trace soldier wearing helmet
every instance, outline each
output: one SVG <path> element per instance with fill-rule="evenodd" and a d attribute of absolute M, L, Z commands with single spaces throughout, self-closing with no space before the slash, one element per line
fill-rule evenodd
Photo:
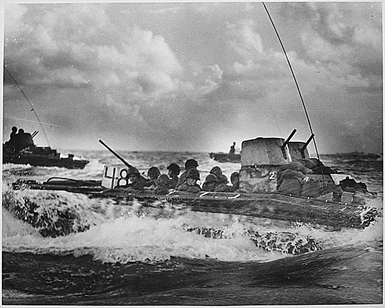
<path fill-rule="evenodd" d="M 129 183 L 128 184 L 123 186 L 119 186 L 119 188 L 129 189 L 136 190 L 141 190 L 144 188 L 145 184 L 145 179 L 142 177 L 137 168 L 133 167 L 130 167 L 127 173 L 127 177 L 129 181 Z"/>
<path fill-rule="evenodd" d="M 150 167 L 147 173 L 147 175 L 150 179 L 150 180 L 154 181 L 157 180 L 157 179 L 160 175 L 161 174 L 159 169 L 158 168 L 153 166 L 154 167 Z"/>
<path fill-rule="evenodd" d="M 218 183 L 217 180 L 216 176 L 212 174 L 208 174 L 205 179 L 205 181 L 202 186 L 202 190 L 205 191 L 211 192 L 215 191 L 215 189 Z"/>
<path fill-rule="evenodd" d="M 197 193 L 201 191 L 201 187 L 197 184 L 197 181 L 200 180 L 200 175 L 199 171 L 195 168 L 191 168 L 187 171 L 186 175 L 186 179 L 184 183 L 178 187 L 178 191 L 184 191 L 192 193 Z"/>
<path fill-rule="evenodd" d="M 230 177 L 230 178 L 232 185 L 231 187 L 230 185 L 230 191 L 233 192 L 239 189 L 239 172 L 233 172 Z"/>
<path fill-rule="evenodd" d="M 161 174 L 156 181 L 156 186 L 154 190 L 156 194 L 166 194 L 170 191 L 168 191 L 169 187 L 169 183 L 170 179 L 169 178 L 166 174 Z"/>
<path fill-rule="evenodd" d="M 178 182 L 176 186 L 177 190 L 184 182 L 185 184 L 186 180 L 187 173 L 190 169 L 194 169 L 197 170 L 198 164 L 198 162 L 194 159 L 187 159 L 185 163 L 185 172 L 180 175 Z"/>
<path fill-rule="evenodd" d="M 226 178 L 226 182 L 224 181 L 221 182 L 216 185 L 215 190 L 217 192 L 234 192 L 238 190 L 239 188 L 239 172 L 233 172 L 231 175 L 231 181 L 232 185 L 228 185 L 227 182 L 227 176 Z M 225 176 L 224 174 L 223 176 Z"/>
<path fill-rule="evenodd" d="M 218 184 L 223 184 L 221 183 L 227 184 L 228 182 L 227 176 L 222 173 L 222 169 L 218 166 L 214 166 L 210 171 L 209 173 L 215 175 L 217 179 Z"/>
<path fill-rule="evenodd" d="M 149 168 L 147 172 L 147 175 L 149 179 L 146 180 L 144 184 L 144 187 L 146 187 L 146 189 L 154 189 L 156 186 L 156 182 L 159 177 L 161 174 L 159 168 L 153 166 Z"/>
<path fill-rule="evenodd" d="M 186 170 L 190 168 L 190 167 L 194 167 L 197 168 L 199 166 L 197 161 L 194 159 L 190 159 L 186 160 L 185 164 L 185 168 Z"/>
<path fill-rule="evenodd" d="M 175 189 L 175 188 L 177 185 L 179 179 L 180 167 L 176 163 L 172 163 L 166 168 L 168 169 L 169 183 L 169 188 Z"/>

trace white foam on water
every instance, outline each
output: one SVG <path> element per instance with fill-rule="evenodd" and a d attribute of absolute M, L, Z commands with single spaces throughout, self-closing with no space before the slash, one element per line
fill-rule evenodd
<path fill-rule="evenodd" d="M 382 216 L 381 218 L 377 220 L 369 226 L 360 232 L 356 232 L 355 236 L 351 236 L 347 244 L 353 244 L 360 245 L 364 243 L 368 244 L 369 245 L 372 243 L 378 242 L 382 242 L 383 240 L 383 223 Z"/>
<path fill-rule="evenodd" d="M 6 239 L 18 237 L 18 238 L 30 236 L 40 238 L 42 237 L 37 230 L 33 228 L 30 224 L 15 218 L 12 214 L 3 208 L 2 209 L 2 233 L 3 239 Z"/>
<path fill-rule="evenodd" d="M 244 223 L 239 216 L 219 214 L 182 211 L 183 215 L 167 216 L 163 217 L 159 215 L 152 216 L 138 215 L 134 212 L 127 212 L 119 217 L 112 219 L 101 219 L 100 223 L 92 226 L 88 231 L 55 238 L 44 238 L 28 225 L 12 217 L 12 215 L 3 210 L 3 251 L 11 251 L 40 253 L 71 254 L 77 256 L 92 255 L 95 260 L 108 263 L 153 262 L 168 260 L 173 257 L 196 259 L 210 258 L 225 261 L 255 261 L 264 262 L 290 256 L 280 252 L 266 251 L 257 247 L 246 233 L 252 226 Z M 306 225 L 288 226 L 274 228 L 272 223 L 253 227 L 253 231 L 263 235 L 269 232 L 294 232 L 298 238 L 309 236 L 324 244 L 324 248 L 332 247 L 346 244 L 348 240 L 358 240 L 359 236 L 367 239 L 366 233 L 378 233 L 379 226 L 362 230 L 345 230 L 338 232 L 331 232 L 312 228 Z M 187 228 L 202 227 L 218 229 L 223 231 L 222 237 L 217 238 L 206 237 Z M 106 217 L 104 212 L 101 216 Z"/>
<path fill-rule="evenodd" d="M 210 258 L 226 261 L 262 261 L 286 257 L 281 253 L 269 253 L 257 248 L 250 239 L 242 234 L 236 234 L 228 238 L 219 239 L 207 238 L 193 232 L 186 231 L 186 220 L 182 217 L 166 219 L 143 216 L 128 215 L 91 227 L 88 231 L 55 238 L 44 238 L 37 234 L 32 235 L 19 233 L 19 236 L 14 236 L 16 230 L 3 234 L 3 251 L 27 251 L 35 253 L 44 253 L 73 254 L 77 256 L 92 254 L 94 258 L 103 262 L 118 262 L 123 263 L 140 261 L 145 262 L 150 262 L 167 260 L 173 257 L 205 259 Z"/>
<path fill-rule="evenodd" d="M 3 164 L 2 167 L 3 172 L 6 171 L 14 171 L 30 169 L 32 168 L 32 166 L 28 164 L 26 165 L 21 164 L 5 163 L 7 164 Z"/>
<path fill-rule="evenodd" d="M 112 263 L 143 262 L 153 262 L 167 260 L 173 257 L 196 259 L 212 258 L 223 261 L 254 261 L 263 262 L 291 256 L 278 251 L 267 251 L 260 248 L 250 239 L 250 232 L 256 232 L 260 235 L 276 234 L 278 239 L 284 238 L 285 233 L 292 233 L 297 240 L 312 238 L 324 249 L 343 245 L 347 243 L 354 244 L 382 240 L 382 216 L 376 222 L 364 230 L 347 229 L 333 232 L 303 224 L 293 224 L 288 222 L 242 216 L 215 213 L 193 212 L 186 209 L 177 210 L 169 204 L 164 204 L 158 208 L 146 208 L 135 202 L 130 206 L 121 206 L 108 199 L 91 199 L 84 195 L 64 192 L 40 191 L 5 191 L 3 186 L 3 201 L 10 196 L 9 202 L 21 202 L 25 198 L 38 204 L 39 210 L 48 212 L 50 221 L 54 222 L 58 220 L 57 211 L 73 210 L 79 218 L 76 222 L 79 226 L 90 225 L 89 230 L 55 238 L 42 237 L 35 228 L 19 219 L 3 208 L 2 242 L 4 251 L 28 252 L 50 254 L 72 254 L 76 256 L 92 255 L 95 260 Z M 191 230 L 195 228 L 210 228 L 223 231 L 220 237 L 207 237 Z M 382 211 L 382 200 L 374 199 L 368 201 L 368 206 L 374 206 Z"/>

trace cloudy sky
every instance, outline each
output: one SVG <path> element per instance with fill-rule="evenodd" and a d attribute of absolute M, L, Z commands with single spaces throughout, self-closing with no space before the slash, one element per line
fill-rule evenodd
<path fill-rule="evenodd" d="M 31 132 L 41 131 L 35 138 L 35 143 L 63 149 L 86 149 L 105 150 L 98 142 L 100 138 L 117 150 L 227 151 L 234 140 L 240 147 L 241 141 L 258 137 L 287 137 L 293 129 L 298 129 L 292 141 L 307 140 L 311 134 L 303 106 L 281 46 L 266 12 L 261 2 L 139 3 L 122 3 L 68 4 L 50 3 L 4 4 L 4 35 L 3 139 L 8 139 L 11 127 L 15 125 Z M 300 88 L 320 153 L 360 151 L 382 153 L 383 93 L 382 25 L 381 2 L 275 3 L 265 2 L 285 47 Z M 8 73 L 12 75 L 34 107 L 47 135 L 46 139 L 31 107 Z"/>

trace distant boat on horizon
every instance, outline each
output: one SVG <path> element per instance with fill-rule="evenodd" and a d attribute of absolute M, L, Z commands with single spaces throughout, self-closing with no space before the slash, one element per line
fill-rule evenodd
<path fill-rule="evenodd" d="M 30 133 L 26 133 L 22 130 L 23 137 L 19 136 L 15 136 L 18 134 L 11 134 L 11 139 L 3 144 L 3 164 L 10 163 L 36 166 L 51 167 L 61 167 L 69 169 L 83 169 L 89 162 L 89 160 L 70 154 L 64 156 L 57 152 L 57 150 L 50 147 L 44 147 L 36 146 L 33 141 L 33 137 L 37 135 L 37 130 L 31 135 Z"/>

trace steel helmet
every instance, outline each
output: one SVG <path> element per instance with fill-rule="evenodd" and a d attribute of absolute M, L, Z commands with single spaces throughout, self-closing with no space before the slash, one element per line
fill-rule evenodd
<path fill-rule="evenodd" d="M 129 168 L 127 175 L 128 176 L 132 174 L 138 175 L 139 176 L 140 174 L 137 168 L 133 167 Z"/>
<path fill-rule="evenodd" d="M 205 182 L 208 183 L 212 182 L 216 182 L 217 180 L 216 176 L 212 174 L 208 174 L 205 179 Z"/>
<path fill-rule="evenodd" d="M 220 167 L 218 166 L 214 166 L 210 171 L 209 173 L 213 174 L 217 176 L 218 176 L 222 175 L 222 171 Z"/>
<path fill-rule="evenodd" d="M 154 167 L 150 167 L 147 173 L 147 174 L 150 178 L 152 176 L 157 177 L 161 174 L 159 169 L 158 168 L 153 166 Z"/>
<path fill-rule="evenodd" d="M 190 178 L 198 180 L 200 180 L 200 174 L 198 170 L 194 168 L 190 169 L 189 169 L 186 175 L 186 178 Z"/>
<path fill-rule="evenodd" d="M 195 168 L 199 166 L 197 161 L 194 159 L 188 159 L 185 163 L 185 169 L 187 169 L 193 167 Z"/>
<path fill-rule="evenodd" d="M 175 164 L 177 163 L 172 163 L 166 168 L 169 170 L 178 175 L 179 175 L 180 171 L 180 169 L 179 165 Z"/>
<path fill-rule="evenodd" d="M 230 177 L 231 182 L 232 182 L 238 177 L 239 180 L 239 172 L 233 172 Z"/>

